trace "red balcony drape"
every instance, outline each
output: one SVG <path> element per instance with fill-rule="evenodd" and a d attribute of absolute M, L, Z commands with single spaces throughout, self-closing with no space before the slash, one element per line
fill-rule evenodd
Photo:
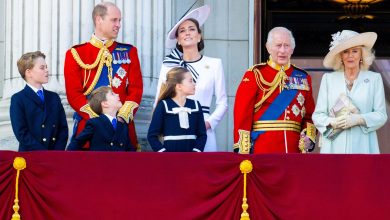
<path fill-rule="evenodd" d="M 317 154 L 303 155 L 299 154 L 241 155 L 230 153 L 120 153 L 98 152 L 30 152 L 24 153 L 0 151 L 0 218 L 10 220 L 13 213 L 16 171 L 12 165 L 14 158 L 18 156 L 25 158 L 28 166 L 20 173 L 19 186 L 20 214 L 22 220 L 67 220 L 102 219 L 163 220 L 167 219 L 190 220 L 227 220 L 240 219 L 243 191 L 243 179 L 239 166 L 243 160 L 248 159 L 253 163 L 253 171 L 247 175 L 247 194 L 249 207 L 248 212 L 252 220 L 285 219 L 293 220 L 298 219 L 388 219 L 390 215 L 390 155 L 323 155 Z"/>

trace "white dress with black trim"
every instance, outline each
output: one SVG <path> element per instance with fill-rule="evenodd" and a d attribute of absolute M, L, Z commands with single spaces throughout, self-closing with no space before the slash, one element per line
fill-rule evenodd
<path fill-rule="evenodd" d="M 214 130 L 218 124 L 222 119 L 228 108 L 224 74 L 222 63 L 221 59 L 203 56 L 198 60 L 193 62 L 186 62 L 182 60 L 181 53 L 174 49 L 171 54 L 167 56 L 161 68 L 157 89 L 156 98 L 158 98 L 162 82 L 165 81 L 167 72 L 172 68 L 176 66 L 183 66 L 190 70 L 196 83 L 195 95 L 187 97 L 199 101 L 202 107 L 205 121 L 209 122 L 211 129 L 207 129 L 207 140 L 204 152 L 210 152 L 217 151 L 218 149 Z M 213 96 L 215 96 L 215 110 L 210 113 L 210 107 L 212 103 Z"/>
<path fill-rule="evenodd" d="M 199 152 L 203 151 L 207 138 L 203 115 L 200 103 L 191 99 L 187 99 L 185 104 L 182 108 L 170 98 L 162 100 L 158 103 L 154 111 L 147 137 L 149 143 L 154 151 L 159 152 Z M 162 135 L 162 144 L 160 138 Z"/>

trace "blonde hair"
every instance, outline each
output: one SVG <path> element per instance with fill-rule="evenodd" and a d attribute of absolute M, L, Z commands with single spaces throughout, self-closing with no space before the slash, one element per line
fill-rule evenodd
<path fill-rule="evenodd" d="M 33 68 L 35 64 L 35 60 L 40 57 L 41 57 L 44 59 L 46 58 L 45 54 L 40 51 L 37 51 L 33 52 L 29 52 L 22 55 L 17 62 L 17 64 L 18 70 L 22 78 L 25 79 L 25 74 L 28 69 L 32 69 Z"/>
<path fill-rule="evenodd" d="M 372 64 L 375 59 L 374 49 L 368 49 L 367 47 L 363 46 L 361 47 L 362 51 L 362 56 L 361 54 L 362 63 L 360 63 L 360 69 L 363 70 L 368 70 Z M 342 50 L 340 53 L 336 55 L 334 59 L 332 68 L 336 71 L 340 71 L 343 72 L 344 70 L 344 66 L 342 62 L 341 56 Z"/>
<path fill-rule="evenodd" d="M 102 106 L 101 104 L 103 101 L 107 101 L 107 94 L 113 90 L 108 86 L 101 86 L 93 91 L 89 99 L 89 104 L 91 108 L 95 113 L 99 115 L 103 113 Z"/>
<path fill-rule="evenodd" d="M 94 8 L 92 13 L 92 17 L 94 25 L 95 27 L 96 25 L 96 17 L 99 17 L 104 18 L 107 14 L 108 8 L 109 6 L 113 7 L 117 7 L 114 3 L 110 2 L 104 2 L 97 4 Z"/>
<path fill-rule="evenodd" d="M 167 98 L 171 98 L 176 96 L 176 91 L 175 89 L 177 84 L 181 84 L 184 79 L 185 75 L 185 73 L 189 72 L 186 68 L 180 67 L 175 67 L 173 68 L 167 72 L 166 81 L 166 82 L 161 85 L 160 94 L 159 99 L 158 97 L 158 102 L 162 100 Z"/>

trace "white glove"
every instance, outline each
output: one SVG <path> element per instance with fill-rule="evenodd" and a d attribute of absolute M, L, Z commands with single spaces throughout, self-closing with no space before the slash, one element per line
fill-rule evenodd
<path fill-rule="evenodd" d="M 365 125 L 366 123 L 363 117 L 359 114 L 349 114 L 351 115 L 347 115 L 346 122 L 344 126 L 342 127 L 345 129 L 360 125 Z"/>
<path fill-rule="evenodd" d="M 345 115 L 344 115 L 334 118 L 331 119 L 330 124 L 331 125 L 333 129 L 338 129 L 343 128 L 345 127 L 347 122 L 347 117 L 349 116 Z"/>

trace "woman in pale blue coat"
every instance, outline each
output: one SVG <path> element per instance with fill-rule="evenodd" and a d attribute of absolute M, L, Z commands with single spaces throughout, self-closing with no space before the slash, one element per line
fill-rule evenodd
<path fill-rule="evenodd" d="M 333 40 L 330 49 L 323 62 L 325 67 L 334 69 L 334 72 L 324 74 L 322 79 L 316 107 L 312 117 L 314 123 L 321 134 L 320 141 L 321 153 L 361 153 L 366 154 L 375 153 L 379 153 L 378 141 L 376 131 L 385 124 L 387 118 L 383 82 L 380 74 L 367 70 L 375 58 L 372 49 L 378 35 L 373 32 L 358 33 L 353 31 L 344 30 L 332 35 Z"/>

